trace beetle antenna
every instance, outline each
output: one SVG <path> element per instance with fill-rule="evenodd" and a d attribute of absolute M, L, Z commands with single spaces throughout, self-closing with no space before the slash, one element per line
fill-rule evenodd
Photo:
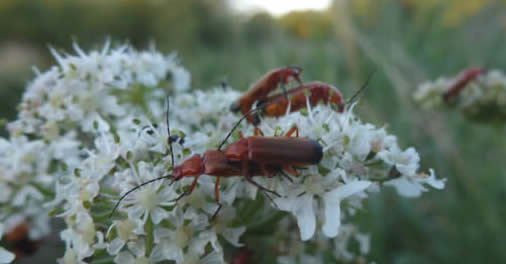
<path fill-rule="evenodd" d="M 252 113 L 260 110 L 263 108 L 258 106 L 254 109 L 252 109 L 250 110 L 239 119 L 239 120 L 233 127 L 221 143 L 218 147 L 217 150 L 219 151 L 221 148 L 226 142 L 231 135 L 237 128 L 244 119 L 245 119 Z"/>
<path fill-rule="evenodd" d="M 349 100 L 345 102 L 345 105 L 348 105 L 354 103 L 357 99 L 358 101 L 358 96 L 363 92 L 368 85 L 373 76 L 376 71 L 374 69 L 368 76 L 366 80 L 362 86 L 359 89 Z"/>
<path fill-rule="evenodd" d="M 110 215 L 111 218 L 112 216 L 117 209 L 123 199 L 132 192 L 142 187 L 143 186 L 156 181 L 172 177 L 172 175 L 171 174 L 163 176 L 145 182 L 133 188 L 128 191 L 122 196 L 120 198 L 116 204 L 115 205 Z M 168 135 L 168 142 L 171 155 L 171 163 L 173 169 L 174 167 L 174 156 L 173 152 L 171 135 L 170 130 L 169 114 L 170 104 L 170 100 L 169 95 L 166 95 L 167 107 L 166 116 Z M 169 184 L 169 186 L 173 184 L 174 180 Z"/>
<path fill-rule="evenodd" d="M 168 139 L 169 148 L 171 155 L 171 164 L 173 170 L 174 168 L 174 157 L 172 143 L 169 120 L 169 116 L 170 100 L 168 93 L 166 96 L 167 105 L 166 118 L 167 125 Z"/>
<path fill-rule="evenodd" d="M 153 179 L 146 181 L 135 187 L 126 192 L 123 196 L 121 196 L 117 203 L 115 205 L 110 215 L 110 217 L 112 217 L 115 211 L 116 211 L 120 204 L 122 200 L 132 192 L 150 183 L 167 178 L 171 178 L 173 174 L 169 174 L 167 175 Z M 174 181 L 174 180 L 169 184 L 170 186 Z"/>

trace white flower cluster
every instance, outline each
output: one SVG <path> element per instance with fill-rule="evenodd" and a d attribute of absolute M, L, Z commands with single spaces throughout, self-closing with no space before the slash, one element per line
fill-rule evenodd
<path fill-rule="evenodd" d="M 0 140 L 1 155 L 0 202 L 8 208 L 0 213 L 0 221 L 17 218 L 17 223 L 28 222 L 35 238 L 48 233 L 48 215 L 65 218 L 66 228 L 59 234 L 66 246 L 65 255 L 59 259 L 60 263 L 88 263 L 92 261 L 112 261 L 123 264 L 152 263 L 169 260 L 178 263 L 225 263 L 227 247 L 249 246 L 250 237 L 258 237 L 266 229 L 276 230 L 265 234 L 263 238 L 276 242 L 255 247 L 278 245 L 271 252 L 279 252 L 278 263 L 296 263 L 309 259 L 314 263 L 324 262 L 318 253 L 329 252 L 335 259 L 350 260 L 368 251 L 370 239 L 347 220 L 360 208 L 370 192 L 379 192 L 383 185 L 393 185 L 402 196 L 417 197 L 429 187 L 444 189 L 444 180 L 437 180 L 432 170 L 427 174 L 419 172 L 419 155 L 413 148 L 400 149 L 395 138 L 384 130 L 360 121 L 350 109 L 341 114 L 324 105 L 309 107 L 305 111 L 288 114 L 278 119 L 265 118 L 259 127 L 266 136 L 280 136 L 297 125 L 300 137 L 315 139 L 323 148 L 323 158 L 319 164 L 298 169 L 297 176 L 254 177 L 256 182 L 281 196 L 274 199 L 238 175 L 221 179 L 220 188 L 215 190 L 215 178 L 205 175 L 199 178 L 194 192 L 175 202 L 190 186 L 194 178 L 185 177 L 173 184 L 160 180 L 144 186 L 126 196 L 112 218 L 110 214 L 119 197 L 142 183 L 171 173 L 173 168 L 168 143 L 165 93 L 171 90 L 169 119 L 172 133 L 179 137 L 172 145 L 174 164 L 179 165 L 191 156 L 215 148 L 240 118 L 228 111 L 229 106 L 240 94 L 227 89 L 186 92 L 190 81 L 188 72 L 178 64 L 173 55 L 164 56 L 155 51 L 139 52 L 125 45 L 111 50 L 107 44 L 101 52 L 84 53 L 76 45 L 77 56 L 54 53 L 59 65 L 37 75 L 25 93 L 20 108 L 19 119 L 9 124 L 11 138 Z M 244 123 L 237 128 L 246 136 L 253 135 L 253 127 Z M 214 200 L 216 190 L 224 208 L 212 219 L 218 205 Z M 360 252 L 349 252 L 348 242 L 358 240 Z M 293 233 L 295 222 L 301 234 Z M 238 138 L 234 133 L 230 143 Z"/>
<path fill-rule="evenodd" d="M 462 88 L 448 100 L 445 101 L 443 95 L 455 87 L 462 75 L 452 78 L 441 77 L 432 82 L 427 82 L 420 85 L 414 94 L 414 100 L 420 104 L 424 109 L 431 109 L 454 108 L 462 112 L 468 119 L 486 122 L 504 122 L 506 119 L 506 77 L 502 71 L 498 70 L 489 70 L 480 74 L 475 78 L 469 82 L 465 82 Z"/>

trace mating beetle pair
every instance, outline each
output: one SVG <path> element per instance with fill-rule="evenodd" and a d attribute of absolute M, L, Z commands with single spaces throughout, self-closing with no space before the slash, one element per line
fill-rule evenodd
<path fill-rule="evenodd" d="M 253 122 L 251 114 L 262 110 L 264 115 L 281 116 L 290 104 L 291 112 L 296 111 L 306 106 L 306 90 L 310 91 L 309 103 L 313 106 L 320 102 L 337 104 L 339 113 L 345 109 L 341 94 L 335 87 L 319 82 L 314 82 L 303 85 L 300 79 L 301 67 L 284 67 L 269 73 L 258 82 L 243 96 L 231 106 L 231 110 L 240 111 L 244 114 L 231 130 L 217 149 L 208 150 L 202 155 L 196 154 L 188 158 L 180 166 L 174 166 L 174 158 L 172 148 L 173 135 L 171 136 L 168 117 L 169 111 L 169 98 L 167 98 L 167 114 L 168 140 L 172 161 L 172 173 L 143 183 L 125 193 L 118 201 L 112 212 L 116 210 L 122 199 L 135 190 L 152 182 L 167 178 L 171 180 L 170 185 L 184 177 L 195 177 L 189 189 L 180 194 L 174 201 L 192 193 L 196 187 L 198 178 L 204 174 L 217 177 L 215 185 L 215 199 L 219 206 L 211 218 L 215 218 L 222 206 L 219 200 L 219 185 L 221 177 L 243 176 L 247 181 L 256 186 L 270 198 L 266 193 L 280 196 L 275 192 L 262 186 L 253 180 L 253 176 L 271 177 L 278 174 L 289 177 L 284 173 L 286 172 L 294 176 L 298 175 L 294 168 L 317 164 L 321 161 L 323 154 L 323 148 L 317 141 L 298 137 L 298 127 L 293 127 L 283 136 L 270 137 L 260 136 L 259 128 L 255 128 L 254 136 L 244 137 L 241 132 L 239 140 L 222 149 L 228 138 L 244 119 Z M 287 92 L 283 87 L 293 78 L 302 85 Z M 268 97 L 268 94 L 277 88 L 278 84 L 282 85 L 284 93 Z M 255 109 L 250 109 L 256 101 L 260 102 Z M 370 76 L 357 94 L 366 86 Z"/>
<path fill-rule="evenodd" d="M 300 76 L 302 72 L 302 68 L 295 66 L 279 68 L 268 73 L 257 82 L 242 96 L 230 106 L 231 111 L 236 112 L 240 111 L 245 116 L 252 108 L 254 103 L 257 102 L 257 111 L 246 119 L 251 123 L 257 125 L 260 121 L 260 115 L 272 117 L 278 117 L 284 115 L 289 107 L 290 112 L 298 111 L 306 106 L 306 96 L 311 106 L 316 106 L 321 100 L 325 104 L 331 103 L 337 106 L 337 111 L 341 113 L 344 109 L 343 97 L 340 91 L 332 85 L 316 81 L 304 84 L 301 80 Z M 285 85 L 294 78 L 300 85 L 295 88 L 287 91 Z M 279 85 L 282 87 L 283 93 L 269 96 L 270 93 L 276 89 Z"/>

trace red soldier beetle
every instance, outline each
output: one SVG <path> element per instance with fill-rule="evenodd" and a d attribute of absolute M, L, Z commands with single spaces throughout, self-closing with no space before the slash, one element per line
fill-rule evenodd
<path fill-rule="evenodd" d="M 264 100 L 259 102 L 257 108 L 260 108 L 260 115 L 272 117 L 279 117 L 286 114 L 288 107 L 290 107 L 289 111 L 294 112 L 307 107 L 306 100 L 306 96 L 308 98 L 310 106 L 315 106 L 321 101 L 325 104 L 334 104 L 337 108 L 337 112 L 343 112 L 345 104 L 344 103 L 342 93 L 335 87 L 329 84 L 317 81 L 311 82 L 290 90 L 287 93 L 288 97 L 286 97 L 282 94 L 279 94 L 268 97 Z M 252 122 L 256 125 L 259 123 L 258 114 L 255 114 L 254 118 L 252 118 Z"/>
<path fill-rule="evenodd" d="M 318 164 L 321 160 L 323 156 L 323 148 L 316 140 L 308 139 L 298 138 L 298 127 L 293 127 L 283 136 L 271 137 L 259 136 L 259 129 L 255 128 L 254 136 L 244 137 L 240 131 L 239 135 L 240 139 L 226 147 L 224 151 L 226 155 L 227 159 L 234 161 L 241 161 L 243 174 L 248 176 L 249 162 L 257 162 L 265 176 L 271 176 L 269 171 L 265 166 L 276 166 L 297 177 L 298 173 L 294 169 L 294 167 L 302 167 L 308 165 Z M 291 137 L 295 131 L 297 137 Z"/>
<path fill-rule="evenodd" d="M 263 76 L 259 81 L 252 85 L 250 89 L 235 102 L 230 106 L 230 110 L 234 112 L 240 111 L 244 115 L 250 111 L 254 103 L 255 102 L 267 98 L 268 94 L 275 90 L 280 84 L 282 88 L 284 96 L 287 97 L 287 92 L 284 86 L 293 78 L 302 86 L 302 82 L 300 76 L 302 72 L 302 68 L 297 66 L 290 66 L 286 67 L 283 67 L 272 71 Z"/>
<path fill-rule="evenodd" d="M 312 108 L 322 101 L 325 104 L 332 104 L 336 106 L 336 111 L 340 113 L 344 111 L 346 105 L 350 105 L 365 88 L 375 72 L 371 72 L 363 85 L 348 101 L 344 102 L 342 94 L 337 88 L 329 84 L 317 81 L 308 83 L 288 91 L 288 97 L 286 97 L 281 94 L 273 95 L 258 103 L 256 109 L 260 110 L 253 114 L 255 116 L 251 120 L 254 125 L 258 125 L 260 122 L 260 116 L 279 117 L 287 113 L 288 107 L 290 112 L 294 112 L 307 107 L 308 103 Z"/>
<path fill-rule="evenodd" d="M 486 71 L 482 68 L 478 67 L 474 67 L 466 69 L 459 74 L 455 80 L 455 82 L 447 91 L 443 93 L 442 97 L 444 102 L 448 102 L 453 98 L 459 94 L 466 86 L 469 83 L 480 77 L 478 76 L 482 74 Z"/>
<path fill-rule="evenodd" d="M 277 193 L 262 186 L 251 178 L 255 175 L 261 175 L 265 172 L 270 177 L 278 173 L 282 173 L 278 164 L 262 164 L 261 166 L 254 160 L 245 162 L 228 159 L 226 152 L 221 151 L 220 148 L 233 131 L 247 115 L 243 116 L 233 129 L 227 136 L 224 141 L 217 150 L 208 150 L 202 155 L 196 154 L 188 158 L 179 166 L 174 166 L 174 156 L 172 146 L 174 139 L 170 132 L 168 117 L 169 105 L 167 108 L 167 118 L 168 140 L 171 156 L 173 173 L 147 181 L 129 190 L 118 200 L 111 213 L 112 216 L 120 203 L 127 195 L 145 185 L 156 181 L 168 178 L 172 180 L 169 184 L 169 186 L 185 177 L 195 177 L 188 190 L 184 191 L 181 195 L 172 201 L 178 201 L 183 197 L 192 193 L 197 185 L 198 178 L 203 174 L 217 177 L 215 185 L 215 197 L 218 208 L 211 218 L 214 218 L 223 205 L 219 202 L 219 185 L 221 177 L 244 176 L 248 182 L 258 187 L 260 191 L 268 192 L 280 197 Z M 169 102 L 168 96 L 166 101 Z M 266 195 L 271 200 L 270 196 Z"/>

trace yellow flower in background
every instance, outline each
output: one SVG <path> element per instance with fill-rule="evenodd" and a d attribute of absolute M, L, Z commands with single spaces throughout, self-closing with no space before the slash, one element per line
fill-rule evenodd
<path fill-rule="evenodd" d="M 375 4 L 374 3 L 374 2 L 370 0 L 356 0 L 351 2 L 352 6 L 353 12 L 354 13 L 360 16 L 367 16 L 371 15 L 373 9 L 370 7 Z"/>
<path fill-rule="evenodd" d="M 475 15 L 484 7 L 491 1 L 487 0 L 468 0 L 464 1 L 452 0 L 448 6 L 444 14 L 443 21 L 445 25 L 454 26 L 461 24 L 464 20 L 470 17 Z"/>
<path fill-rule="evenodd" d="M 435 8 L 440 8 L 444 10 L 442 13 L 442 20 L 444 25 L 449 26 L 455 26 L 459 25 L 469 18 L 475 15 L 488 4 L 496 2 L 492 0 L 416 0 L 389 0 L 392 2 L 397 2 L 407 9 L 419 13 L 426 12 L 434 9 Z M 379 8 L 372 8 L 379 3 L 373 0 L 353 0 L 355 1 L 350 1 L 353 13 L 359 16 L 371 16 Z"/>

